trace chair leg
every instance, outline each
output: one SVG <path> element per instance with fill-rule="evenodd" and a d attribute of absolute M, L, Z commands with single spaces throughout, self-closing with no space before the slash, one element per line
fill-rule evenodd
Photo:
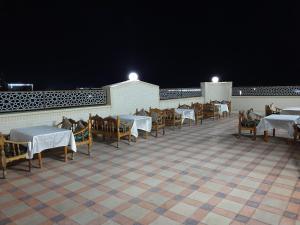
<path fill-rule="evenodd" d="M 156 129 L 156 136 L 154 137 L 158 137 L 158 129 Z"/>
<path fill-rule="evenodd" d="M 6 173 L 6 168 L 3 167 L 3 176 L 4 180 L 6 177 L 7 171 Z"/>
<path fill-rule="evenodd" d="M 88 155 L 91 156 L 91 143 L 88 143 Z"/>
<path fill-rule="evenodd" d="M 254 133 L 254 138 L 252 139 L 256 140 L 256 128 L 253 133 Z"/>
<path fill-rule="evenodd" d="M 32 165 L 31 160 L 32 159 L 28 159 L 29 172 L 31 172 Z"/>
<path fill-rule="evenodd" d="M 275 128 L 273 128 L 273 137 L 275 137 Z"/>
<path fill-rule="evenodd" d="M 165 135 L 165 128 L 163 128 L 163 135 Z"/>

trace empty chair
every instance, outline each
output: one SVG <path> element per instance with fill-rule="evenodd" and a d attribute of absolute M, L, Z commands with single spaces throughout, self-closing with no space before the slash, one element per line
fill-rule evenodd
<path fill-rule="evenodd" d="M 204 104 L 203 105 L 203 110 L 204 118 L 211 118 L 215 119 L 216 118 L 220 118 L 219 107 L 217 106 L 213 103 L 206 103 Z"/>
<path fill-rule="evenodd" d="M 110 116 L 105 118 L 102 118 L 96 115 L 95 117 L 91 117 L 90 116 L 91 120 L 92 133 L 96 135 L 102 135 L 104 141 L 105 140 L 112 139 L 116 139 L 117 141 L 117 149 L 119 146 L 119 142 L 122 137 L 128 137 L 128 141 L 130 145 L 131 137 L 131 125 L 127 123 L 123 122 L 121 122 L 119 116 L 115 118 Z"/>
<path fill-rule="evenodd" d="M 3 178 L 6 178 L 7 172 L 6 173 L 7 164 L 21 159 L 26 159 L 28 155 L 27 153 L 28 147 L 28 142 L 19 142 L 7 140 L 4 135 L 0 133 L 0 154 L 1 158 L 0 162 L 3 173 Z M 31 160 L 27 158 L 29 165 L 29 173 L 31 170 Z"/>
<path fill-rule="evenodd" d="M 171 126 L 181 128 L 182 124 L 182 115 L 178 113 L 176 113 L 174 108 L 172 109 L 165 109 L 163 110 L 165 119 L 165 122 L 166 126 Z"/>
<path fill-rule="evenodd" d="M 161 129 L 162 130 L 162 134 L 165 135 L 165 121 L 164 112 L 162 110 L 155 108 L 150 108 L 149 110 L 149 114 L 152 118 L 152 130 L 154 130 L 156 134 L 155 136 L 158 137 L 158 133 Z"/>
<path fill-rule="evenodd" d="M 197 125 L 200 120 L 202 125 L 203 117 L 203 104 L 199 103 L 192 103 L 191 108 L 194 109 L 195 115 L 195 120 L 196 120 L 195 122 Z"/>

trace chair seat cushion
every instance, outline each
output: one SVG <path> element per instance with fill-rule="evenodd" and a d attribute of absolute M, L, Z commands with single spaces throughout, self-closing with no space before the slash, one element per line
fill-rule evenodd
<path fill-rule="evenodd" d="M 250 127 L 248 128 L 252 127 L 255 127 L 259 124 L 260 120 L 255 120 L 257 119 L 253 120 L 245 120 L 241 121 L 241 125 L 244 127 Z"/>
<path fill-rule="evenodd" d="M 75 140 L 75 142 L 79 142 L 84 140 L 85 139 L 86 140 L 87 139 L 89 135 L 89 131 L 87 130 L 83 133 L 81 133 L 74 136 Z"/>

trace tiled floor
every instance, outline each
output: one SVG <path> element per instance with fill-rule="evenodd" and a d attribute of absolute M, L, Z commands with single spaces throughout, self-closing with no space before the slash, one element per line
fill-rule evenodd
<path fill-rule="evenodd" d="M 300 184 L 299 180 L 300 144 L 288 145 L 284 138 L 271 138 L 269 143 L 264 143 L 261 136 L 255 141 L 244 135 L 238 140 L 235 135 L 237 118 L 232 116 L 218 121 L 207 120 L 201 125 L 172 130 L 168 129 L 164 137 L 144 139 L 140 138 L 129 146 L 124 140 L 119 148 L 99 142 L 94 142 L 92 158 L 80 153 L 76 154 L 75 160 L 64 163 L 61 158 L 50 157 L 50 153 L 44 159 L 44 169 L 34 168 L 30 174 L 25 171 L 27 164 L 21 163 L 9 168 L 7 180 L 0 179 L 0 224 L 104 224 L 108 225 L 129 224 L 173 225 L 178 224 L 192 225 L 201 224 L 285 224 L 300 224 Z M 78 151 L 86 152 L 85 146 Z"/>

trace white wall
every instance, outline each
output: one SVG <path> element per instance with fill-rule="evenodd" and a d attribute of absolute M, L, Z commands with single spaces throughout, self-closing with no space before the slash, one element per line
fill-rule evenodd
<path fill-rule="evenodd" d="M 159 107 L 159 86 L 144 82 L 140 81 L 127 81 L 103 87 L 107 90 L 107 92 L 110 97 L 110 103 L 112 108 L 111 111 L 113 115 L 122 114 L 127 114 L 134 113 L 138 109 L 142 108 L 147 109 L 150 107 L 156 108 Z"/>
<path fill-rule="evenodd" d="M 10 113 L 0 114 L 0 132 L 5 133 L 9 133 L 11 129 L 25 127 L 41 125 L 48 125 L 52 126 L 61 122 L 63 116 L 64 116 L 78 120 L 82 119 L 87 120 L 89 116 L 89 113 L 96 114 L 100 115 L 104 117 L 111 114 L 111 108 L 109 104 L 105 106 L 94 106 L 90 107 L 70 108 L 63 109 L 47 110 L 26 112 Z"/>
<path fill-rule="evenodd" d="M 232 82 L 220 82 L 216 83 L 210 82 L 202 82 L 201 84 L 202 94 L 203 98 L 204 96 L 204 102 L 208 102 L 216 100 L 220 101 L 225 100 L 231 100 L 232 92 Z"/>
<path fill-rule="evenodd" d="M 192 97 L 194 98 L 190 98 L 174 99 L 164 100 L 160 100 L 159 104 L 159 108 L 161 109 L 170 108 L 177 108 L 179 105 L 180 103 L 181 105 L 184 104 L 191 105 L 191 103 L 197 103 L 195 102 L 204 103 L 204 98 L 202 97 Z"/>
<path fill-rule="evenodd" d="M 251 108 L 253 108 L 255 112 L 256 111 L 264 114 L 265 112 L 265 105 L 269 104 L 274 103 L 275 106 L 279 108 L 293 107 L 297 106 L 300 107 L 300 97 L 296 96 L 232 96 L 232 110 L 233 112 L 237 112 L 240 110 L 247 110 Z"/>

